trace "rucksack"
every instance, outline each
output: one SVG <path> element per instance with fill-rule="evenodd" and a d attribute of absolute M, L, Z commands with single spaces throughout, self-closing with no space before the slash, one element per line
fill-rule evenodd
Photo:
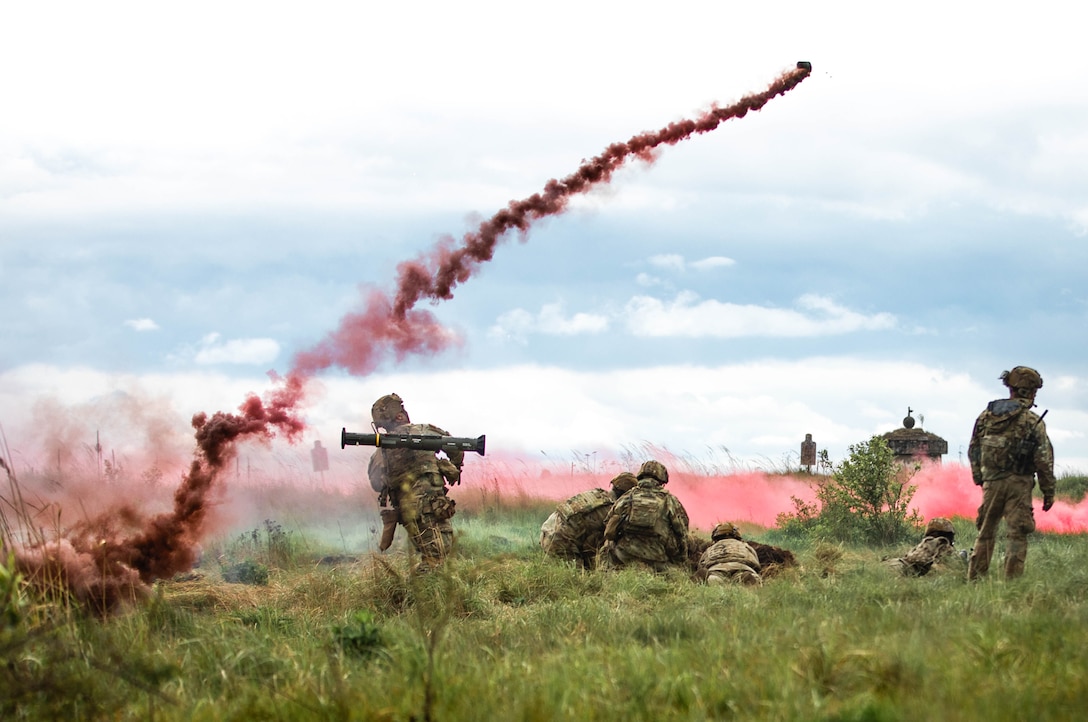
<path fill-rule="evenodd" d="M 630 534 L 649 536 L 661 536 L 660 526 L 666 515 L 666 498 L 664 494 L 656 491 L 637 487 L 627 493 L 631 496 L 624 532 Z"/>

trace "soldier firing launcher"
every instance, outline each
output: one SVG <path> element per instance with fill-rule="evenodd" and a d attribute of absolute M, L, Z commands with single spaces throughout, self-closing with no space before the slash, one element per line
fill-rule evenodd
<path fill-rule="evenodd" d="M 476 438 L 437 436 L 414 434 L 377 433 L 369 434 L 349 432 L 342 428 L 341 448 L 351 445 L 372 446 L 382 448 L 405 448 L 422 451 L 447 451 L 452 450 L 473 451 L 483 456 L 485 452 L 485 434 Z"/>

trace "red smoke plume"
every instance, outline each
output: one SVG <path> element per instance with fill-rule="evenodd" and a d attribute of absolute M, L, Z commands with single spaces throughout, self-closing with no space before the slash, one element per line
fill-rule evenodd
<path fill-rule="evenodd" d="M 39 587 L 67 589 L 85 608 L 103 615 L 125 600 L 142 597 L 152 581 L 192 569 L 208 508 L 208 495 L 225 466 L 234 459 L 238 442 L 250 438 L 268 441 L 278 432 L 289 440 L 299 440 L 305 424 L 294 414 L 304 397 L 304 380 L 296 375 L 277 380 L 281 385 L 262 399 L 251 394 L 239 408 L 240 415 L 217 412 L 210 417 L 200 412 L 192 418 L 197 447 L 189 469 L 175 492 L 172 510 L 147 519 L 129 504 L 75 525 L 60 541 L 15 548 L 16 562 L 24 575 Z"/>
<path fill-rule="evenodd" d="M 456 244 L 451 236 L 443 238 L 429 253 L 398 265 L 398 283 L 393 299 L 378 290 L 370 290 L 364 310 L 346 315 L 337 328 L 312 349 L 297 353 L 294 362 L 295 372 L 308 375 L 335 365 L 357 375 L 371 372 L 390 350 L 398 361 L 411 354 L 440 352 L 456 339 L 427 311 L 414 309 L 420 299 L 449 300 L 455 287 L 469 279 L 480 265 L 492 259 L 496 244 L 509 232 L 516 229 L 524 241 L 534 221 L 563 213 L 572 197 L 609 182 L 616 170 L 632 157 L 652 164 L 659 148 L 715 129 L 725 120 L 744 117 L 748 112 L 761 109 L 768 101 L 793 89 L 812 72 L 808 67 L 798 67 L 782 74 L 763 92 L 746 96 L 726 108 L 713 107 L 696 118 L 675 122 L 659 130 L 636 135 L 626 142 L 614 143 L 563 180 L 549 179 L 542 192 L 511 202 Z"/>
<path fill-rule="evenodd" d="M 251 395 L 235 415 L 218 412 L 209 419 L 202 413 L 193 417 L 197 446 L 191 466 L 175 494 L 173 511 L 145 520 L 131 507 L 87 522 L 59 542 L 16 551 L 20 566 L 27 575 L 43 584 L 60 583 L 91 608 L 104 613 L 121 601 L 144 593 L 149 582 L 191 568 L 207 511 L 208 496 L 225 464 L 234 457 L 236 444 L 246 438 L 269 439 L 278 431 L 292 441 L 303 431 L 303 421 L 294 414 L 305 395 L 305 382 L 317 372 L 336 365 L 357 376 L 370 373 L 391 354 L 398 362 L 409 356 L 440 353 L 458 340 L 428 311 L 414 309 L 420 299 L 442 300 L 452 298 L 454 288 L 469 279 L 481 263 L 491 260 L 496 243 L 508 232 L 516 229 L 524 240 L 534 221 L 566 211 L 570 198 L 609 181 L 616 170 L 632 157 L 652 163 L 660 145 L 673 145 L 694 135 L 709 132 L 726 120 L 742 117 L 798 85 L 812 70 L 798 66 L 777 78 L 764 92 L 747 96 L 726 108 L 715 107 L 692 120 L 683 120 L 613 145 L 562 180 L 548 180 L 543 191 L 520 201 L 513 201 L 456 244 L 451 237 L 444 238 L 425 256 L 399 264 L 396 290 L 392 296 L 370 289 L 362 310 L 348 313 L 333 332 L 310 349 L 297 352 L 290 372 L 264 400 Z M 134 536 L 123 537 L 124 531 L 143 526 Z"/>
<path fill-rule="evenodd" d="M 770 528 L 775 526 L 779 513 L 796 513 L 795 498 L 807 503 L 817 502 L 812 477 L 800 477 L 751 471 L 712 475 L 679 471 L 666 454 L 657 456 L 671 469 L 668 490 L 681 501 L 687 510 L 692 528 L 707 532 L 720 522 L 748 523 Z M 960 464 L 924 464 L 909 483 L 917 487 L 909 507 L 927 520 L 938 517 L 975 519 L 982 497 L 982 490 L 973 484 L 970 468 Z M 513 497 L 528 497 L 561 501 L 592 487 L 607 488 L 615 471 L 604 475 L 587 473 L 555 474 L 509 459 L 507 467 L 520 469 L 520 474 L 538 477 L 520 484 L 515 480 L 504 479 L 502 487 L 488 492 Z M 1034 515 L 1038 531 L 1057 533 L 1088 533 L 1088 498 L 1075 505 L 1058 500 L 1049 512 L 1041 512 L 1041 502 L 1037 503 Z M 489 464 L 495 465 L 495 457 L 491 455 Z"/>

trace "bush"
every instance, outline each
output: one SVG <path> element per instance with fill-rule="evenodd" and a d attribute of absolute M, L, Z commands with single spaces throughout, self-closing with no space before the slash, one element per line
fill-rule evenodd
<path fill-rule="evenodd" d="M 367 610 L 361 610 L 355 612 L 347 623 L 342 625 L 335 625 L 332 629 L 334 643 L 347 655 L 364 661 L 381 656 L 384 652 L 384 643 L 380 628 L 374 621 L 373 614 Z"/>
<path fill-rule="evenodd" d="M 240 563 L 221 566 L 221 574 L 224 582 L 264 586 L 268 584 L 269 576 L 269 571 L 267 566 L 251 560 L 247 560 Z"/>
<path fill-rule="evenodd" d="M 811 537 L 822 540 L 885 545 L 906 541 L 917 535 L 922 519 L 916 512 L 909 512 L 908 508 L 916 488 L 908 483 L 919 466 L 905 466 L 895 460 L 894 454 L 882 437 L 874 436 L 869 441 L 850 446 L 848 458 L 835 468 L 831 476 L 816 483 L 816 503 L 808 503 L 793 497 L 794 513 L 781 513 L 777 519 L 777 525 L 785 535 L 795 537 Z"/>

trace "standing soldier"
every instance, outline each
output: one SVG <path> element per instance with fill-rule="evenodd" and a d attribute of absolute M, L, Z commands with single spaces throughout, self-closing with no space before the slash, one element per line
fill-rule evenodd
<path fill-rule="evenodd" d="M 371 458 L 368 471 L 372 486 L 380 491 L 379 500 L 381 507 L 392 504 L 392 509 L 383 509 L 381 513 L 384 528 L 380 547 L 383 552 L 391 544 L 398 520 L 406 530 L 413 546 L 421 556 L 421 569 L 438 565 L 452 549 L 453 531 L 451 519 L 455 512 L 455 502 L 447 496 L 446 484 L 459 484 L 464 452 L 458 449 L 445 451 L 449 458 L 438 458 L 437 452 L 402 448 L 377 448 Z M 448 432 L 430 424 L 412 424 L 399 396 L 391 393 L 378 399 L 372 407 L 372 418 L 375 429 L 382 429 L 387 433 L 435 436 L 449 436 Z"/>
<path fill-rule="evenodd" d="M 1001 374 L 1000 378 L 1010 390 L 1009 398 L 992 401 L 976 420 L 968 450 L 974 483 L 983 487 L 983 498 L 976 521 L 979 534 L 969 561 L 968 578 L 973 580 L 988 573 L 997 527 L 1004 518 L 1007 536 L 1005 574 L 1008 580 L 1023 574 L 1027 551 L 1027 535 L 1035 530 L 1032 503 L 1032 491 L 1037 477 L 1044 498 L 1043 511 L 1049 511 L 1053 503 L 1056 484 L 1053 469 L 1053 450 L 1042 417 L 1031 411 L 1037 391 L 1043 386 L 1043 380 L 1036 370 L 1022 365 Z"/>
<path fill-rule="evenodd" d="M 684 566 L 687 560 L 688 516 L 680 501 L 663 488 L 668 481 L 668 470 L 659 461 L 647 461 L 640 468 L 637 485 L 619 499 L 608 514 L 604 535 L 605 542 L 598 557 L 598 565 L 607 568 L 620 568 L 629 564 L 641 564 L 655 571 L 663 571 L 670 565 Z"/>
<path fill-rule="evenodd" d="M 615 502 L 626 492 L 635 486 L 637 482 L 635 475 L 628 472 L 623 472 L 612 479 L 610 492 L 597 488 L 579 493 L 558 506 L 555 512 L 546 520 L 541 529 L 541 546 L 546 553 L 559 558 L 578 562 L 583 568 L 594 569 L 596 556 L 602 544 L 606 519 Z"/>

